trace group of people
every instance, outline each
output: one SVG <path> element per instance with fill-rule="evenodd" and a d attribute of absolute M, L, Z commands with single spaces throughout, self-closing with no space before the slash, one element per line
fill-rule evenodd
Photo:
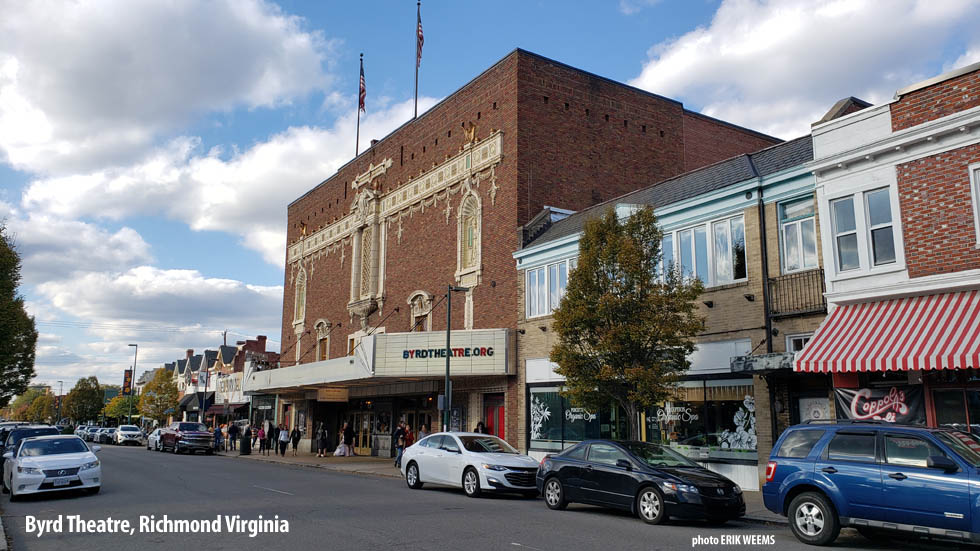
<path fill-rule="evenodd" d="M 300 430 L 295 427 L 290 431 L 282 424 L 273 427 L 269 421 L 265 421 L 255 432 L 249 424 L 242 427 L 235 423 L 224 424 L 213 427 L 215 451 L 236 451 L 239 437 L 244 437 L 246 444 L 250 443 L 250 450 L 258 444 L 260 453 L 268 456 L 270 451 L 285 457 L 290 443 L 292 444 L 292 455 L 296 456 L 298 452 L 298 446 L 302 436 Z"/>

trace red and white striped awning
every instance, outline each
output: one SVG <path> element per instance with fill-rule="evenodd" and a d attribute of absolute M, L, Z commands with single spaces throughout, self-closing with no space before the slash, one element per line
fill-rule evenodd
<path fill-rule="evenodd" d="M 810 372 L 849 372 L 928 369 L 956 369 L 980 367 L 980 292 L 973 290 L 839 306 L 823 321 L 812 339 L 794 360 L 794 370 Z"/>

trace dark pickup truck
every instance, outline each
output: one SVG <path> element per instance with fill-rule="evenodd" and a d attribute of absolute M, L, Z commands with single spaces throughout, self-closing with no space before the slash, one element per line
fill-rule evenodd
<path fill-rule="evenodd" d="M 160 446 L 163 451 L 171 451 L 175 453 L 202 451 L 206 454 L 212 454 L 214 449 L 213 442 L 213 436 L 204 424 L 193 422 L 176 422 L 160 431 Z"/>

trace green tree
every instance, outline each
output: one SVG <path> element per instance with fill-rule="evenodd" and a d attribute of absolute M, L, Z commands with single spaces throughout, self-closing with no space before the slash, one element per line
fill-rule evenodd
<path fill-rule="evenodd" d="M 68 394 L 64 398 L 63 409 L 63 415 L 71 418 L 77 423 L 82 423 L 97 420 L 103 407 L 103 392 L 95 375 L 79 380 Z"/>
<path fill-rule="evenodd" d="M 580 243 L 577 268 L 570 274 L 566 292 L 554 316 L 553 329 L 558 336 L 550 357 L 558 365 L 556 372 L 566 377 L 565 395 L 576 405 L 596 409 L 614 403 L 623 408 L 629 419 L 630 439 L 639 439 L 641 411 L 670 397 L 680 376 L 690 365 L 687 357 L 694 349 L 694 337 L 704 329 L 704 321 L 698 314 L 696 301 L 704 288 L 699 280 L 683 278 L 675 269 L 660 269 L 662 233 L 651 208 L 643 208 L 622 221 L 611 208 L 604 216 L 587 221 Z"/>
<path fill-rule="evenodd" d="M 106 410 L 105 413 L 106 417 L 118 419 L 128 418 L 129 413 L 138 414 L 137 402 L 135 396 L 127 396 L 117 395 L 105 406 Z"/>
<path fill-rule="evenodd" d="M 29 389 L 17 396 L 10 405 L 11 414 L 11 418 L 15 420 L 26 421 L 31 421 L 28 411 L 33 403 L 43 392 L 38 389 Z"/>
<path fill-rule="evenodd" d="M 164 369 L 160 368 L 155 371 L 151 380 L 144 387 L 139 402 L 139 413 L 145 417 L 156 420 L 162 424 L 166 422 L 168 410 L 176 410 L 178 403 L 178 389 L 170 374 Z"/>
<path fill-rule="evenodd" d="M 4 225 L 0 222 L 0 408 L 6 406 L 14 396 L 22 394 L 35 374 L 34 368 L 36 349 L 37 333 L 33 317 L 29 316 L 24 307 L 24 298 L 16 293 L 21 277 L 21 262 L 11 238 Z"/>
<path fill-rule="evenodd" d="M 37 423 L 54 422 L 55 411 L 54 404 L 55 403 L 54 396 L 46 393 L 42 393 L 35 398 L 27 410 L 27 420 Z"/>

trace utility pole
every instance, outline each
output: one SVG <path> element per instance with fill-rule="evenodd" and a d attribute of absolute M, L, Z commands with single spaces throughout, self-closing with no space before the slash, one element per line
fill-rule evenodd
<path fill-rule="evenodd" d="M 133 375 L 130 380 L 134 382 L 135 378 L 137 364 L 138 344 L 130 344 L 128 345 L 135 348 L 134 353 Z M 130 393 L 128 397 L 129 405 L 128 424 L 132 424 L 131 418 L 132 414 L 133 391 L 132 387 L 135 386 L 131 383 Z"/>
<path fill-rule="evenodd" d="M 63 381 L 56 381 L 59 385 L 58 402 L 57 418 L 56 423 L 60 423 L 61 419 L 61 408 L 63 397 Z"/>
<path fill-rule="evenodd" d="M 450 363 L 452 355 L 451 342 L 451 297 L 453 292 L 468 292 L 470 288 L 448 285 L 447 298 L 447 317 L 446 340 L 446 367 L 445 382 L 444 415 L 444 431 L 449 431 L 451 427 L 450 422 L 451 409 L 452 403 L 451 396 Z"/>

